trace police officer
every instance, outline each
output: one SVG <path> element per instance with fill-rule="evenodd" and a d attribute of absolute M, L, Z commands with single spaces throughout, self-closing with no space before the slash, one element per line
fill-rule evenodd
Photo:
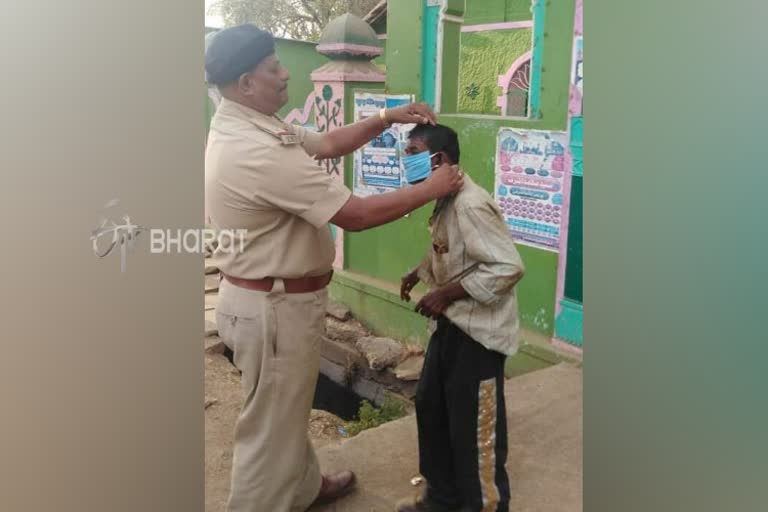
<path fill-rule="evenodd" d="M 219 31 L 206 51 L 206 70 L 208 82 L 217 86 L 223 96 L 212 122 L 206 152 L 206 203 L 214 229 L 247 230 L 245 236 L 229 246 L 223 236 L 213 258 L 223 274 L 216 313 L 220 337 L 234 352 L 234 362 L 242 373 L 243 406 L 235 428 L 233 467 L 228 512 L 299 512 L 318 502 L 329 502 L 352 491 L 357 480 L 351 470 L 323 476 L 306 431 L 319 369 L 321 335 L 324 331 L 327 296 L 335 250 L 328 225 L 329 221 L 347 231 L 359 231 L 391 222 L 432 201 L 461 189 L 463 179 L 458 167 L 442 166 L 421 184 L 385 194 L 362 198 L 355 197 L 339 180 L 329 175 L 316 160 L 348 155 L 384 131 L 392 123 L 435 123 L 435 116 L 426 105 L 414 104 L 382 111 L 377 115 L 323 134 L 284 124 L 275 114 L 286 104 L 289 74 L 276 57 L 272 35 L 249 24 Z"/>

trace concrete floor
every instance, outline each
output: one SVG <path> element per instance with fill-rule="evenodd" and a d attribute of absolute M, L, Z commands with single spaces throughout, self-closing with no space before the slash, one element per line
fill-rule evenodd
<path fill-rule="evenodd" d="M 582 512 L 582 370 L 562 364 L 508 380 L 505 387 L 509 433 L 509 454 L 507 466 L 512 488 L 511 512 Z M 410 416 L 362 433 L 353 438 L 324 446 L 318 452 L 324 472 L 351 469 L 358 473 L 359 487 L 355 493 L 332 505 L 314 508 L 311 512 L 391 512 L 399 499 L 420 494 L 422 486 L 411 486 L 411 479 L 419 473 L 415 416 Z"/>

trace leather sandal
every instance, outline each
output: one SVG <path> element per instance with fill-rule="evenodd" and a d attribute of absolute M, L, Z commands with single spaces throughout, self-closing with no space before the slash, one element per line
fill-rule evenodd
<path fill-rule="evenodd" d="M 319 494 L 312 505 L 319 505 L 328 504 L 350 493 L 355 489 L 356 483 L 356 475 L 351 471 L 344 471 L 331 475 L 322 477 L 322 482 Z"/>

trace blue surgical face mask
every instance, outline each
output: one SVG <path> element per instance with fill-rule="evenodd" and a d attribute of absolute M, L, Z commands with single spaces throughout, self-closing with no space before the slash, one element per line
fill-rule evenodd
<path fill-rule="evenodd" d="M 427 179 L 431 173 L 432 169 L 431 158 L 439 153 L 430 154 L 426 151 L 406 156 L 402 158 L 406 181 L 411 184 Z"/>

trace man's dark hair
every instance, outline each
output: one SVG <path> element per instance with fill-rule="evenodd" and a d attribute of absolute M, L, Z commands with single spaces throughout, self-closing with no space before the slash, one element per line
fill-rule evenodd
<path fill-rule="evenodd" d="M 457 133 L 449 127 L 438 124 L 434 126 L 427 124 L 415 126 L 409 134 L 409 139 L 422 139 L 425 143 L 431 153 L 444 152 L 451 161 L 452 164 L 458 164 L 460 159 L 460 151 L 458 137 Z"/>

